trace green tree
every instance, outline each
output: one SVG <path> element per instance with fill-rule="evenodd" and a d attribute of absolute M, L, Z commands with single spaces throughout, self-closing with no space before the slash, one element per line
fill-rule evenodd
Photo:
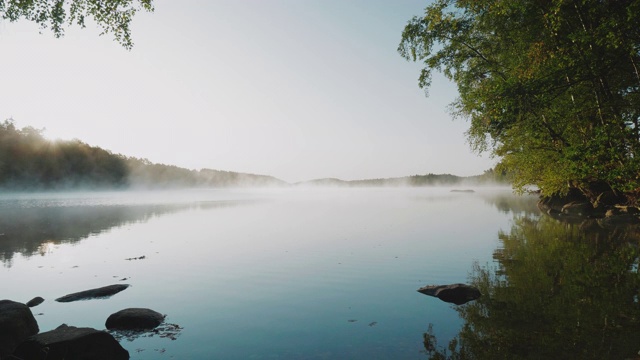
<path fill-rule="evenodd" d="M 426 8 L 424 16 L 413 18 L 405 28 L 398 50 L 405 59 L 424 63 L 418 84 L 427 90 L 430 85 L 433 71 L 440 71 L 457 85 L 459 96 L 452 106 L 454 115 L 470 120 L 468 139 L 473 149 L 480 152 L 489 151 L 501 160 L 499 169 L 512 175 L 515 188 L 521 190 L 528 185 L 537 185 L 544 195 L 564 194 L 573 186 L 592 199 L 603 191 L 612 190 L 636 197 L 640 191 L 640 15 L 640 1 L 562 0 L 535 1 L 487 0 L 438 0 Z"/>
<path fill-rule="evenodd" d="M 0 0 L 0 18 L 13 22 L 20 19 L 24 19 L 35 22 L 43 29 L 50 29 L 57 38 L 64 35 L 65 26 L 72 25 L 78 25 L 84 29 L 87 19 L 92 19 L 102 30 L 102 34 L 112 33 L 115 40 L 129 50 L 133 45 L 130 28 L 130 24 L 135 14 L 141 10 L 153 12 L 153 0 L 26 0 Z"/>

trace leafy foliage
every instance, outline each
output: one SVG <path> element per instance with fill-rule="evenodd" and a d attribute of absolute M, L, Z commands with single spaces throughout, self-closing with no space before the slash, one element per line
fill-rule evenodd
<path fill-rule="evenodd" d="M 116 41 L 129 50 L 133 45 L 130 28 L 130 24 L 135 14 L 141 10 L 153 12 L 153 0 L 25 0 L 0 0 L 0 17 L 12 22 L 20 19 L 24 19 L 35 22 L 43 29 L 50 29 L 57 38 L 64 35 L 65 25 L 78 25 L 85 28 L 87 19 L 92 19 L 102 30 L 102 34 L 112 33 Z"/>
<path fill-rule="evenodd" d="M 604 186 L 618 192 L 637 193 L 640 189 L 640 69 L 640 0 L 607 1 L 589 0 L 512 1 L 508 0 L 439 0 L 426 8 L 424 16 L 413 18 L 405 28 L 398 51 L 407 59 L 424 63 L 418 84 L 427 90 L 430 85 L 433 71 L 440 71 L 458 85 L 459 97 L 452 106 L 456 115 L 470 120 L 468 139 L 473 149 L 480 152 L 487 151 L 502 159 L 499 168 L 511 174 L 516 188 L 522 190 L 528 185 L 537 185 L 545 195 L 566 193 L 570 187 L 576 187 L 589 194 L 594 186 Z"/>

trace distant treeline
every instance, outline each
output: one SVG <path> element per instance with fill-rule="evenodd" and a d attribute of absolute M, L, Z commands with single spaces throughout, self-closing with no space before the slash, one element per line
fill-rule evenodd
<path fill-rule="evenodd" d="M 288 185 L 284 181 L 268 176 L 205 169 L 199 170 L 191 170 L 170 165 L 152 163 L 148 160 L 116 154 L 98 147 L 91 146 L 78 140 L 64 141 L 51 141 L 44 138 L 41 130 L 30 127 L 18 129 L 10 119 L 0 123 L 0 188 L 8 190 L 39 190 L 62 189 L 105 189 L 137 187 L 142 188 L 211 187 L 246 186 L 271 186 Z"/>
<path fill-rule="evenodd" d="M 0 188 L 7 190 L 46 190 L 79 189 L 159 188 L 198 187 L 247 187 L 288 186 L 292 185 L 271 176 L 241 173 L 208 169 L 192 170 L 170 165 L 152 163 L 148 160 L 116 154 L 98 147 L 91 146 L 79 140 L 63 141 L 51 141 L 43 137 L 41 130 L 30 127 L 18 129 L 10 119 L 0 123 Z M 470 177 L 463 177 L 447 174 L 431 174 L 392 178 L 346 181 L 337 179 L 320 179 L 293 184 L 300 185 L 370 187 L 381 186 L 425 186 L 448 185 L 472 185 L 492 183 L 508 183 L 505 175 L 488 169 L 484 174 Z"/>
<path fill-rule="evenodd" d="M 463 177 L 449 174 L 438 174 L 416 175 L 404 177 L 392 178 L 383 178 L 347 181 L 333 178 L 320 179 L 299 183 L 296 185 L 334 186 L 361 187 L 401 186 L 440 186 L 471 185 L 480 185 L 501 184 L 508 185 L 509 181 L 507 175 L 490 169 L 486 171 L 481 175 L 467 177 Z"/>

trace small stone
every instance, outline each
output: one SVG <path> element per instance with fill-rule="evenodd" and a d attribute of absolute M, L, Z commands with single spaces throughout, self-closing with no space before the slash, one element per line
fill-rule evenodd
<path fill-rule="evenodd" d="M 130 286 L 127 284 L 116 284 L 94 289 L 87 290 L 79 292 L 66 295 L 62 297 L 56 299 L 55 301 L 60 302 L 71 302 L 81 300 L 96 299 L 103 298 L 107 298 L 128 288 Z"/>
<path fill-rule="evenodd" d="M 27 302 L 26 305 L 29 307 L 34 307 L 39 305 L 44 302 L 44 300 L 43 298 L 38 296 L 39 297 L 35 297 Z"/>
<path fill-rule="evenodd" d="M 427 295 L 436 297 L 443 301 L 459 305 L 475 300 L 481 296 L 480 292 L 477 288 L 464 284 L 453 284 L 449 285 L 432 285 L 423 287 L 417 290 L 419 292 Z"/>

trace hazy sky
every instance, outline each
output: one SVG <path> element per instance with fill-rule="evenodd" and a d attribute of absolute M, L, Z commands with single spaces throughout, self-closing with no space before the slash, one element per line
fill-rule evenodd
<path fill-rule="evenodd" d="M 0 120 L 12 117 L 18 126 L 46 128 L 45 135 L 52 139 L 76 139 L 122 154 L 193 169 L 208 168 L 270 175 L 292 182 L 331 176 L 347 180 L 433 173 L 476 175 L 493 166 L 495 160 L 473 154 L 465 141 L 466 121 L 451 119 L 446 107 L 456 96 L 455 86 L 441 77 L 436 77 L 428 99 L 418 87 L 419 65 L 405 61 L 396 51 L 404 24 L 415 15 L 420 15 L 429 2 L 416 0 L 155 0 L 155 13 L 139 13 L 133 21 L 134 49 L 128 51 L 90 25 L 87 29 L 68 28 L 64 38 L 56 40 L 50 32 L 39 33 L 37 24 L 0 22 Z"/>

